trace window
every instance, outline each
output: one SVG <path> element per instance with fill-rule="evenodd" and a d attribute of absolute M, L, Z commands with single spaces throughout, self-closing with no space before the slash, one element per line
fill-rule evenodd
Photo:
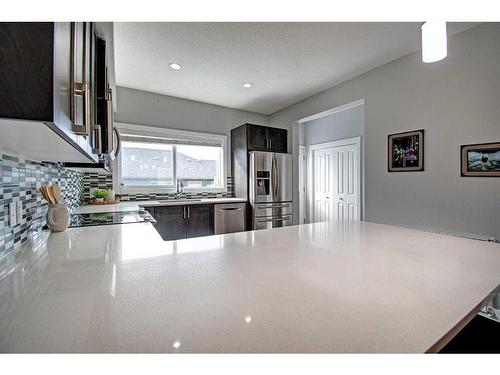
<path fill-rule="evenodd" d="M 177 158 L 176 169 L 176 175 L 178 180 L 187 188 L 197 188 L 201 189 L 212 188 L 216 188 L 222 186 L 222 180 L 221 169 L 223 157 L 222 146 L 184 145 L 176 145 L 176 154 Z"/>
<path fill-rule="evenodd" d="M 136 141 L 123 141 L 122 146 L 121 164 L 122 178 L 122 184 L 126 187 L 155 185 L 160 186 L 170 186 L 174 185 L 173 152 L 174 146 L 167 144 L 160 144 Z"/>
<path fill-rule="evenodd" d="M 181 183 L 185 192 L 210 191 L 225 191 L 225 176 L 226 136 L 163 129 L 136 125 L 116 124 L 120 131 L 122 142 L 122 150 L 114 165 L 113 174 L 115 190 L 122 194 L 131 193 L 169 192 L 176 190 L 177 182 Z"/>

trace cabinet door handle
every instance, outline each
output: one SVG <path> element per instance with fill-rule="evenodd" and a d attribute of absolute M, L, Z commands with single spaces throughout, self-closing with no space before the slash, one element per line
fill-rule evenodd
<path fill-rule="evenodd" d="M 92 128 L 94 132 L 94 153 L 99 154 L 103 153 L 102 152 L 101 132 L 101 126 L 96 124 L 97 125 L 93 125 Z"/>
<path fill-rule="evenodd" d="M 187 206 L 187 217 L 189 220 L 190 216 L 190 208 L 191 207 Z"/>
<path fill-rule="evenodd" d="M 223 211 L 233 211 L 238 210 L 238 211 L 242 209 L 241 207 L 233 207 L 231 208 L 221 208 L 218 210 Z"/>
<path fill-rule="evenodd" d="M 73 132 L 79 135 L 89 135 L 90 131 L 89 120 L 90 108 L 89 91 L 89 87 L 87 83 L 73 81 L 71 85 L 72 87 L 72 102 L 71 111 L 73 126 Z M 76 101 L 74 97 L 81 96 L 83 103 L 83 124 L 77 124 L 76 113 Z"/>
<path fill-rule="evenodd" d="M 71 119 L 73 123 L 72 129 L 76 134 L 89 136 L 90 132 L 90 90 L 87 81 L 87 44 L 87 23 L 83 22 L 83 36 L 82 67 L 82 82 L 75 81 L 75 68 L 77 52 L 77 43 L 76 22 L 71 22 L 71 48 L 70 89 L 70 102 Z M 83 103 L 83 124 L 77 124 L 77 109 L 76 98 L 77 96 L 81 96 Z"/>
<path fill-rule="evenodd" d="M 106 101 L 107 123 L 106 125 L 107 129 L 107 134 L 111 135 L 112 136 L 108 136 L 107 152 L 111 153 L 113 149 L 113 139 L 112 135 L 113 131 L 114 127 L 113 120 L 113 110 L 112 95 L 112 91 L 109 87 L 106 92 Z"/>
<path fill-rule="evenodd" d="M 269 148 L 272 149 L 272 140 L 270 137 L 269 142 L 269 146 L 270 144 Z"/>

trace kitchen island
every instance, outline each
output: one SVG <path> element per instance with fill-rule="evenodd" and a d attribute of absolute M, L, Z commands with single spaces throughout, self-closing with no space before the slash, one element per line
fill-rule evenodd
<path fill-rule="evenodd" d="M 366 222 L 326 222 L 273 229 L 163 242 L 151 223 L 143 223 L 69 229 L 65 232 L 49 234 L 45 231 L 22 247 L 20 254 L 8 256 L 0 262 L 0 352 L 71 352 L 232 353 L 241 352 L 264 353 L 419 353 L 439 351 L 476 313 L 500 283 L 500 245 L 397 227 Z"/>

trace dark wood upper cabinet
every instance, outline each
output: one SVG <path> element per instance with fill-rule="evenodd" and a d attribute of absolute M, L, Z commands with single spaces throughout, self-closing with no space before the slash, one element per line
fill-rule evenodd
<path fill-rule="evenodd" d="M 2 85 L 0 92 L 0 117 L 44 121 L 53 121 L 54 97 L 53 91 L 54 77 L 54 55 L 55 29 L 53 23 L 7 23 L 0 23 L 0 54 L 1 58 L 0 81 Z M 69 68 L 69 46 L 70 38 L 68 33 L 68 43 L 62 43 L 59 47 L 67 50 L 61 53 L 68 55 L 68 70 Z"/>
<path fill-rule="evenodd" d="M 283 129 L 269 127 L 265 130 L 267 130 L 267 135 L 269 142 L 269 150 L 274 152 L 287 153 L 287 130 Z"/>
<path fill-rule="evenodd" d="M 31 126 L 37 125 L 49 128 L 53 131 L 39 131 L 36 135 L 47 137 L 39 140 L 40 146 L 35 160 L 58 161 L 80 161 L 95 162 L 99 159 L 96 147 L 96 123 L 94 107 L 94 82 L 93 57 L 95 52 L 94 37 L 94 29 L 110 29 L 106 23 L 77 22 L 58 22 L 54 23 L 32 22 L 0 22 L 0 81 L 2 85 L 0 92 L 0 118 L 3 126 L 17 127 L 19 134 L 25 134 Z M 5 133 L 14 139 L 9 143 L 20 149 L 10 151 L 18 151 L 29 157 L 30 149 L 26 146 L 29 142 L 22 143 L 23 139 L 14 130 Z M 71 145 L 64 150 L 74 150 L 74 154 L 62 151 L 58 154 L 52 145 L 60 140 Z"/>
<path fill-rule="evenodd" d="M 191 206 L 187 206 L 187 216 L 188 218 L 187 235 L 188 238 L 203 236 L 214 235 L 214 218 L 213 205 L 193 205 Z"/>
<path fill-rule="evenodd" d="M 247 128 L 247 142 L 249 150 L 262 151 L 267 151 L 269 147 L 269 142 L 267 134 L 267 128 L 262 126 L 250 125 Z"/>
<path fill-rule="evenodd" d="M 265 151 L 287 153 L 287 130 L 285 129 L 264 126 L 251 124 L 244 124 L 242 126 L 232 130 L 232 139 L 234 136 L 243 137 L 245 145 L 248 151 Z M 240 128 L 240 132 L 236 130 Z"/>

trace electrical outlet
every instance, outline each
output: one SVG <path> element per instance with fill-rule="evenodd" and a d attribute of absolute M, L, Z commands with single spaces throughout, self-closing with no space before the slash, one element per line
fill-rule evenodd
<path fill-rule="evenodd" d="M 11 202 L 10 204 L 9 202 L 9 226 L 11 227 L 13 227 L 18 224 L 17 223 L 16 207 L 16 203 L 15 202 Z"/>
<path fill-rule="evenodd" d="M 20 224 L 22 222 L 23 212 L 23 202 L 21 201 L 17 201 L 16 204 L 16 218 L 17 224 Z"/>

